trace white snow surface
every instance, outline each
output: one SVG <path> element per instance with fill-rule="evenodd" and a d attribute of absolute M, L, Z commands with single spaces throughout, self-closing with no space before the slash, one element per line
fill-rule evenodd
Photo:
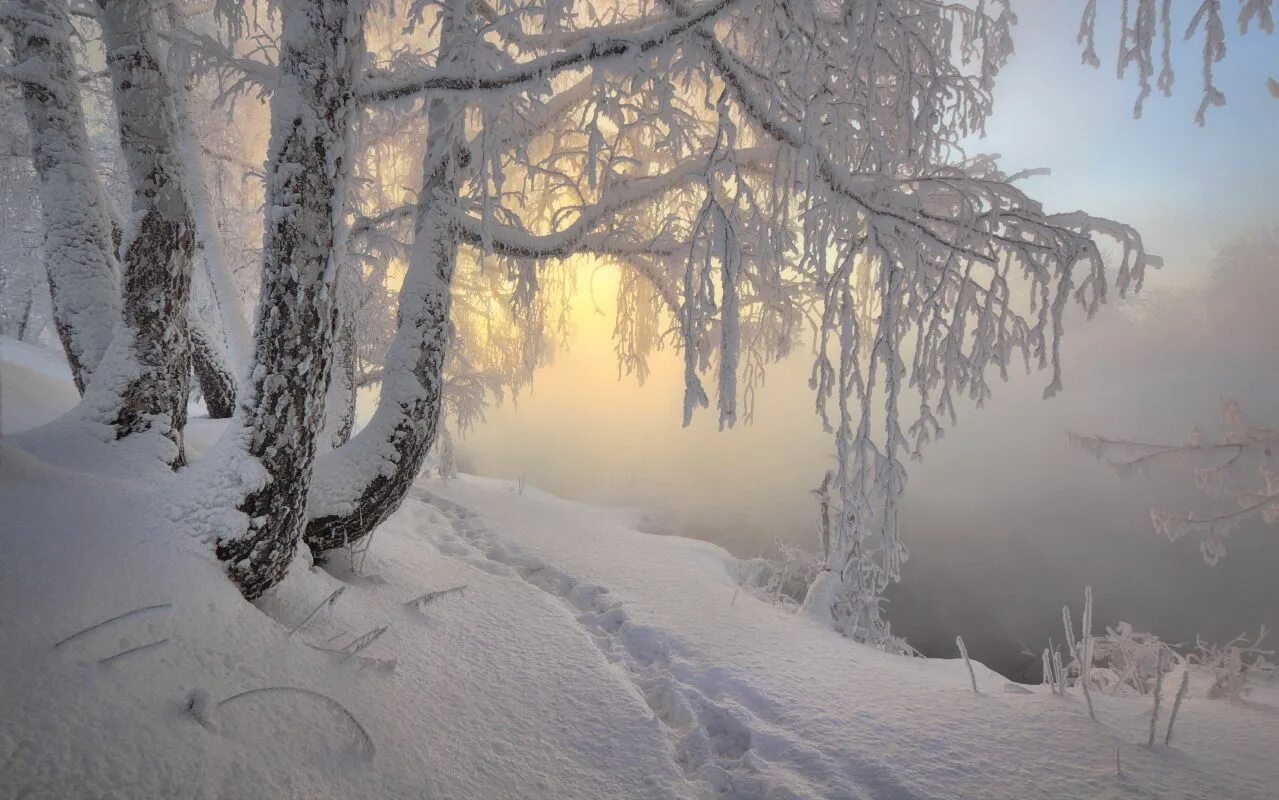
<path fill-rule="evenodd" d="M 1146 748 L 1150 698 L 1094 697 L 1100 723 L 1091 723 L 1081 694 L 1058 698 L 1039 686 L 1011 693 L 1002 677 L 974 663 L 981 694 L 973 694 L 963 662 L 883 655 L 737 589 L 732 556 L 713 544 L 634 531 L 626 516 L 485 478 L 419 479 L 403 508 L 379 529 L 362 564 L 338 554 L 325 569 L 310 567 L 304 552 L 281 587 L 256 604 L 245 603 L 204 546 L 168 521 L 175 476 L 137 453 L 96 440 L 60 441 L 54 425 L 0 439 L 0 798 L 736 798 L 1275 798 L 1279 778 L 1279 696 L 1259 689 L 1241 706 L 1205 698 L 1198 674 L 1179 715 L 1172 745 Z M 43 422 L 22 382 L 36 376 L 71 387 L 54 358 L 6 342 L 0 352 L 6 419 Z M 414 597 L 463 585 L 467 588 L 415 605 Z M 356 654 L 354 641 L 385 626 L 386 630 Z M 67 639 L 98 622 L 153 606 Z"/>

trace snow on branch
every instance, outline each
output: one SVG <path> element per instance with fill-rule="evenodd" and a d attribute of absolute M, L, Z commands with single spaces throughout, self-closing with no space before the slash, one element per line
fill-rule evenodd
<path fill-rule="evenodd" d="M 475 71 L 450 71 L 438 68 L 416 74 L 398 75 L 369 74 L 357 95 L 362 103 L 380 103 L 437 91 L 469 92 L 494 90 L 542 83 L 562 70 L 592 65 L 607 59 L 645 54 L 671 42 L 685 31 L 715 18 L 742 0 L 711 0 L 704 7 L 634 32 L 610 31 L 602 35 L 582 39 L 559 52 L 538 57 L 511 67 L 486 73 Z"/>
<path fill-rule="evenodd" d="M 272 92 L 278 79 L 277 67 L 272 63 L 236 54 L 233 49 L 207 34 L 187 29 L 172 29 L 165 35 L 168 40 L 183 47 L 190 53 L 192 64 L 197 72 L 206 71 L 215 72 L 224 78 L 225 82 L 220 94 L 219 100 L 241 93 L 255 90 L 260 97 Z M 256 51 L 261 52 L 266 48 L 259 46 Z"/>

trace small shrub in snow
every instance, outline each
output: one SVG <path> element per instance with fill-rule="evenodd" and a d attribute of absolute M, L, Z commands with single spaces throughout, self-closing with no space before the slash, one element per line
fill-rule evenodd
<path fill-rule="evenodd" d="M 458 473 L 455 457 L 453 440 L 447 426 L 441 425 L 439 436 L 439 452 L 438 473 L 441 478 L 446 480 L 456 478 Z"/>
<path fill-rule="evenodd" d="M 776 544 L 776 552 L 772 558 L 761 557 L 738 561 L 736 565 L 736 578 L 739 585 L 758 598 L 791 610 L 797 610 L 803 603 L 809 588 L 822 567 L 816 554 L 779 540 Z"/>
<path fill-rule="evenodd" d="M 1224 698 L 1232 702 L 1238 702 L 1247 693 L 1247 684 L 1250 680 L 1263 679 L 1274 679 L 1279 670 L 1267 657 L 1274 655 L 1274 651 L 1262 649 L 1261 645 L 1268 633 L 1263 625 L 1257 636 L 1251 639 L 1244 635 L 1239 636 L 1224 645 L 1209 644 L 1197 638 L 1196 651 L 1189 656 L 1191 662 L 1208 668 L 1213 676 L 1213 682 L 1207 693 L 1210 698 Z"/>
<path fill-rule="evenodd" d="M 1107 627 L 1107 635 L 1096 638 L 1093 648 L 1093 658 L 1112 672 L 1114 676 L 1093 676 L 1094 680 L 1109 687 L 1112 694 L 1118 694 L 1128 689 L 1143 695 L 1151 693 L 1162 669 L 1169 669 L 1184 660 L 1172 648 L 1153 634 L 1135 631 L 1132 625 L 1122 621 L 1114 628 Z"/>

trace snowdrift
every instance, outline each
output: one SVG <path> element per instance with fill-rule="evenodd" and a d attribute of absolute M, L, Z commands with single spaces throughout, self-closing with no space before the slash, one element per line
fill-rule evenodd
<path fill-rule="evenodd" d="M 5 341 L 0 349 L 6 431 L 0 455 L 0 798 L 833 798 L 1274 798 L 1279 779 L 1279 700 L 1259 691 L 1243 706 L 1206 699 L 1193 683 L 1171 746 L 1145 747 L 1149 698 L 1094 697 L 1100 723 L 1091 723 L 1081 695 L 1058 697 L 1039 687 L 1016 687 L 977 664 L 978 695 L 961 661 L 896 658 L 856 644 L 739 589 L 731 555 L 709 543 L 634 531 L 624 516 L 482 477 L 419 478 L 409 499 L 362 553 L 336 553 L 324 568 L 312 567 L 304 552 L 281 587 L 253 606 L 242 599 L 205 548 L 168 519 L 176 477 L 101 441 L 61 441 L 56 427 L 23 431 L 50 419 L 75 396 L 53 356 Z"/>

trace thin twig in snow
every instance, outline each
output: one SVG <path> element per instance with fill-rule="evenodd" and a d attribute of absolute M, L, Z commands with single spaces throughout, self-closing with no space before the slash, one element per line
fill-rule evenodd
<path fill-rule="evenodd" d="M 342 649 L 347 655 L 341 660 L 345 661 L 351 657 L 356 655 L 375 641 L 389 629 L 389 625 L 384 625 L 370 631 L 352 642 Z"/>
<path fill-rule="evenodd" d="M 160 640 L 134 647 L 97 661 L 100 664 L 107 664 L 134 653 L 162 645 L 168 642 L 168 637 Z"/>
<path fill-rule="evenodd" d="M 969 658 L 968 652 L 961 636 L 956 635 L 956 643 L 967 668 L 969 673 L 973 691 L 975 693 L 979 693 L 975 677 L 975 673 Z"/>
<path fill-rule="evenodd" d="M 406 606 L 415 607 L 421 607 L 431 603 L 445 596 L 455 593 L 463 593 L 468 585 L 460 585 L 451 588 L 429 592 L 419 596 L 405 603 Z"/>
<path fill-rule="evenodd" d="M 320 611 L 326 607 L 331 607 L 343 593 L 347 587 L 344 586 L 337 589 L 329 595 L 322 601 L 309 613 L 305 619 L 291 630 L 288 635 L 290 637 L 308 624 Z"/>
<path fill-rule="evenodd" d="M 114 622 L 121 620 L 134 615 L 171 607 L 172 603 L 164 603 L 155 605 L 141 607 L 118 615 L 80 630 L 68 636 L 54 644 L 53 647 L 57 648 L 75 639 L 92 631 Z"/>
<path fill-rule="evenodd" d="M 1188 692 L 1189 672 L 1189 665 L 1186 665 L 1179 688 L 1175 697 L 1174 704 L 1171 711 L 1168 726 L 1165 737 L 1165 747 L 1170 744 L 1173 727 L 1181 705 Z"/>
<path fill-rule="evenodd" d="M 1154 702 L 1150 721 L 1148 747 L 1153 747 L 1155 739 L 1156 726 L 1160 707 L 1161 692 L 1163 679 L 1163 663 L 1164 659 L 1163 652 L 1161 649 L 1157 658 L 1156 671 L 1156 680 L 1154 692 Z"/>
<path fill-rule="evenodd" d="M 283 686 L 272 686 L 247 690 L 231 696 L 224 699 L 217 704 L 219 708 L 239 699 L 258 694 L 267 693 L 294 693 L 322 700 L 327 704 L 343 713 L 357 729 L 362 737 L 365 748 L 369 756 L 374 755 L 375 749 L 372 739 L 367 730 L 347 708 L 335 699 L 321 693 L 303 688 Z"/>

